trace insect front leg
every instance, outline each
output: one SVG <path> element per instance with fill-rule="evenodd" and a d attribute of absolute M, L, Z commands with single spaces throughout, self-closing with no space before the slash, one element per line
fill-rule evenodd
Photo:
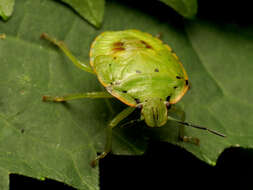
<path fill-rule="evenodd" d="M 185 127 L 184 125 L 180 124 L 179 129 L 179 139 L 184 142 L 189 142 L 194 144 L 199 145 L 199 139 L 195 137 L 185 136 L 185 135 L 184 131 Z M 180 121 L 185 122 L 185 112 L 179 107 L 175 105 L 172 105 L 170 109 L 168 110 L 168 114 L 175 114 L 179 117 Z M 170 118 L 171 117 L 167 118 L 170 119 Z"/>
<path fill-rule="evenodd" d="M 98 161 L 103 158 L 109 153 L 111 152 L 112 148 L 112 129 L 117 126 L 120 122 L 132 113 L 135 109 L 134 107 L 128 107 L 121 112 L 115 117 L 111 120 L 107 127 L 106 131 L 107 135 L 106 138 L 106 142 L 104 152 L 103 152 L 98 156 L 91 162 L 91 166 L 94 167 L 96 166 Z"/>
<path fill-rule="evenodd" d="M 92 68 L 86 64 L 80 61 L 69 51 L 67 47 L 64 43 L 65 42 L 59 41 L 58 41 L 55 39 L 49 36 L 48 34 L 44 33 L 42 35 L 41 33 L 41 38 L 45 39 L 49 41 L 61 49 L 66 56 L 79 68 L 85 71 L 90 73 L 95 74 Z"/>

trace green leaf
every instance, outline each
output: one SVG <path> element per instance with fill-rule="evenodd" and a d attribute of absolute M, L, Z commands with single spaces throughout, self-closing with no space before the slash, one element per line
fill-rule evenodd
<path fill-rule="evenodd" d="M 69 48 L 80 60 L 88 61 L 90 45 L 96 36 L 104 31 L 129 29 L 133 28 L 148 32 L 154 35 L 161 33 L 163 41 L 169 44 L 177 54 L 186 68 L 192 88 L 178 104 L 186 111 L 187 121 L 211 128 L 227 135 L 225 139 L 201 130 L 186 127 L 185 133 L 189 136 L 199 137 L 200 141 L 199 146 L 189 143 L 178 141 L 178 126 L 173 122 L 169 122 L 162 128 L 148 128 L 142 122 L 131 127 L 116 127 L 113 131 L 113 153 L 134 155 L 144 153 L 149 139 L 163 140 L 180 146 L 191 152 L 200 159 L 214 165 L 218 157 L 225 148 L 232 146 L 253 147 L 253 117 L 253 107 L 251 99 L 253 80 L 251 76 L 253 58 L 252 53 L 253 47 L 252 28 L 233 25 L 216 24 L 202 20 L 187 22 L 170 19 L 166 20 L 161 20 L 139 9 L 134 9 L 132 5 L 125 4 L 115 1 L 108 1 L 104 25 L 98 30 L 94 29 L 91 25 L 85 22 L 68 8 L 50 0 L 33 1 L 27 0 L 18 0 L 16 4 L 16 11 L 12 18 L 9 22 L 0 22 L 0 34 L 6 34 L 6 38 L 0 40 L 0 148 L 0 188 L 7 190 L 9 173 L 16 173 L 40 179 L 50 178 L 63 182 L 79 189 L 98 189 L 98 168 L 91 168 L 89 164 L 95 157 L 97 152 L 103 151 L 105 140 L 105 129 L 108 122 L 120 111 L 126 106 L 117 100 L 82 100 L 70 101 L 64 104 L 41 102 L 42 95 L 62 95 L 72 93 L 98 91 L 104 90 L 95 76 L 76 68 L 56 47 L 38 37 L 44 32 L 64 41 Z"/>
<path fill-rule="evenodd" d="M 159 0 L 162 2 L 171 7 L 178 12 L 178 13 L 187 18 L 193 18 L 197 13 L 198 5 L 197 0 Z"/>
<path fill-rule="evenodd" d="M 76 11 L 85 19 L 89 21 L 89 22 L 97 27 L 100 27 L 103 19 L 104 11 L 104 4 L 105 4 L 104 0 L 60 0 L 68 4 Z"/>
<path fill-rule="evenodd" d="M 0 188 L 1 190 L 8 189 L 9 189 L 9 175 L 8 177 L 9 174 L 7 170 L 1 169 L 0 170 Z"/>
<path fill-rule="evenodd" d="M 6 20 L 12 15 L 13 9 L 15 2 L 15 0 L 0 0 L 0 16 L 5 20 Z"/>

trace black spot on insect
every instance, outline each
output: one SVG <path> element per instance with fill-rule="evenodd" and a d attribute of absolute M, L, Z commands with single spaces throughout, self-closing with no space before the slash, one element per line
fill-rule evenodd
<path fill-rule="evenodd" d="M 157 68 L 153 71 L 158 72 L 159 72 L 159 69 Z"/>
<path fill-rule="evenodd" d="M 180 76 L 176 76 L 177 79 L 181 79 L 181 77 Z"/>
<path fill-rule="evenodd" d="M 136 73 L 141 73 L 141 71 L 140 70 L 136 70 Z"/>
<path fill-rule="evenodd" d="M 117 57 L 115 56 L 113 57 L 114 61 Z"/>
<path fill-rule="evenodd" d="M 123 93 L 127 93 L 127 91 L 125 90 L 122 91 Z"/>
<path fill-rule="evenodd" d="M 174 86 L 174 89 L 179 88 L 176 86 Z"/>
<path fill-rule="evenodd" d="M 140 102 L 141 104 L 140 99 L 137 98 L 134 99 L 138 105 Z"/>
<path fill-rule="evenodd" d="M 189 84 L 188 80 L 185 80 L 186 85 L 188 86 Z"/>
<path fill-rule="evenodd" d="M 141 43 L 145 45 L 145 47 L 149 49 L 153 49 L 151 45 L 150 45 L 146 42 L 142 40 L 140 40 Z"/>
<path fill-rule="evenodd" d="M 23 129 L 21 129 L 21 133 L 24 133 L 25 130 Z"/>
<path fill-rule="evenodd" d="M 169 102 L 171 97 L 172 96 L 167 96 L 166 101 Z"/>

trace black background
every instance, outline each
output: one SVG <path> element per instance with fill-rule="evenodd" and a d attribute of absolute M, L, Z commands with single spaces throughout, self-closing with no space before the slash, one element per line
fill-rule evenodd
<path fill-rule="evenodd" d="M 209 188 L 216 189 L 232 187 L 240 189 L 251 189 L 252 185 L 253 153 L 253 149 L 249 150 L 237 148 L 230 148 L 225 150 L 219 158 L 216 166 L 211 166 L 201 161 L 190 153 L 176 146 L 167 143 L 157 142 L 151 142 L 148 151 L 142 156 L 120 156 L 110 155 L 102 160 L 100 162 L 100 184 L 101 190 L 122 189 L 154 189 L 158 190 L 169 189 L 205 189 Z M 10 190 L 18 190 L 30 188 L 43 189 L 51 189 L 74 190 L 74 189 L 62 183 L 47 179 L 45 181 L 41 181 L 27 177 L 10 174 Z"/>
<path fill-rule="evenodd" d="M 211 166 L 201 161 L 188 152 L 176 146 L 167 143 L 157 142 L 150 142 L 147 152 L 142 156 L 120 156 L 110 155 L 100 162 L 100 184 L 101 190 L 116 189 L 144 189 L 151 188 L 159 190 L 162 189 L 202 189 L 211 188 L 216 189 L 232 187 L 243 189 L 253 189 L 251 183 L 253 167 L 253 149 L 229 148 L 224 151 L 219 158 L 216 166 Z M 250 6 L 250 1 L 203 0 L 199 0 L 199 8 L 198 17 L 203 19 L 210 20 L 214 22 L 235 24 L 242 27 L 252 27 L 252 6 Z M 27 177 L 11 174 L 10 177 L 10 190 L 17 190 L 29 188 L 44 189 L 74 189 L 64 184 L 48 179 L 41 181 Z M 165 21 L 168 16 L 180 21 L 182 18 L 170 8 L 157 1 L 144 1 L 122 0 L 122 3 L 134 7 Z"/>

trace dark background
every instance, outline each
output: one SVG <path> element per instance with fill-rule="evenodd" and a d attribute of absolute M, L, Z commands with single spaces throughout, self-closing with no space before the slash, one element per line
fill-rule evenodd
<path fill-rule="evenodd" d="M 101 190 L 124 189 L 134 190 L 135 189 L 153 189 L 157 190 L 170 189 L 216 189 L 232 187 L 239 189 L 252 189 L 253 149 L 249 150 L 237 148 L 230 148 L 225 150 L 219 158 L 216 166 L 211 166 L 201 161 L 190 153 L 176 146 L 167 143 L 157 142 L 151 142 L 148 151 L 142 156 L 120 156 L 110 155 L 102 160 L 100 162 L 100 184 Z M 38 189 L 49 189 L 74 190 L 74 189 L 62 183 L 47 179 L 44 181 L 40 181 L 32 178 L 10 174 L 10 190 L 18 190 L 31 188 Z"/>
<path fill-rule="evenodd" d="M 100 184 L 101 190 L 116 189 L 141 189 L 152 188 L 157 190 L 164 189 L 202 189 L 211 188 L 216 189 L 232 187 L 243 189 L 253 189 L 251 183 L 253 167 L 253 149 L 230 148 L 226 149 L 220 156 L 216 166 L 211 166 L 201 161 L 190 153 L 179 147 L 167 143 L 159 142 L 150 142 L 147 152 L 142 156 L 120 156 L 110 155 L 100 162 Z M 214 22 L 235 24 L 244 27 L 252 27 L 252 6 L 250 6 L 250 1 L 216 0 L 199 0 L 199 8 L 198 17 L 204 19 L 214 21 Z M 56 189 L 67 190 L 74 189 L 64 184 L 51 180 L 40 181 L 32 178 L 11 174 L 10 177 L 10 190 L 17 190 L 29 188 L 44 189 Z M 182 21 L 182 18 L 170 8 L 157 1 L 144 1 L 123 0 L 121 1 L 129 6 L 137 7 L 140 11 L 144 11 L 158 17 L 160 19 L 164 19 L 169 16 Z"/>

